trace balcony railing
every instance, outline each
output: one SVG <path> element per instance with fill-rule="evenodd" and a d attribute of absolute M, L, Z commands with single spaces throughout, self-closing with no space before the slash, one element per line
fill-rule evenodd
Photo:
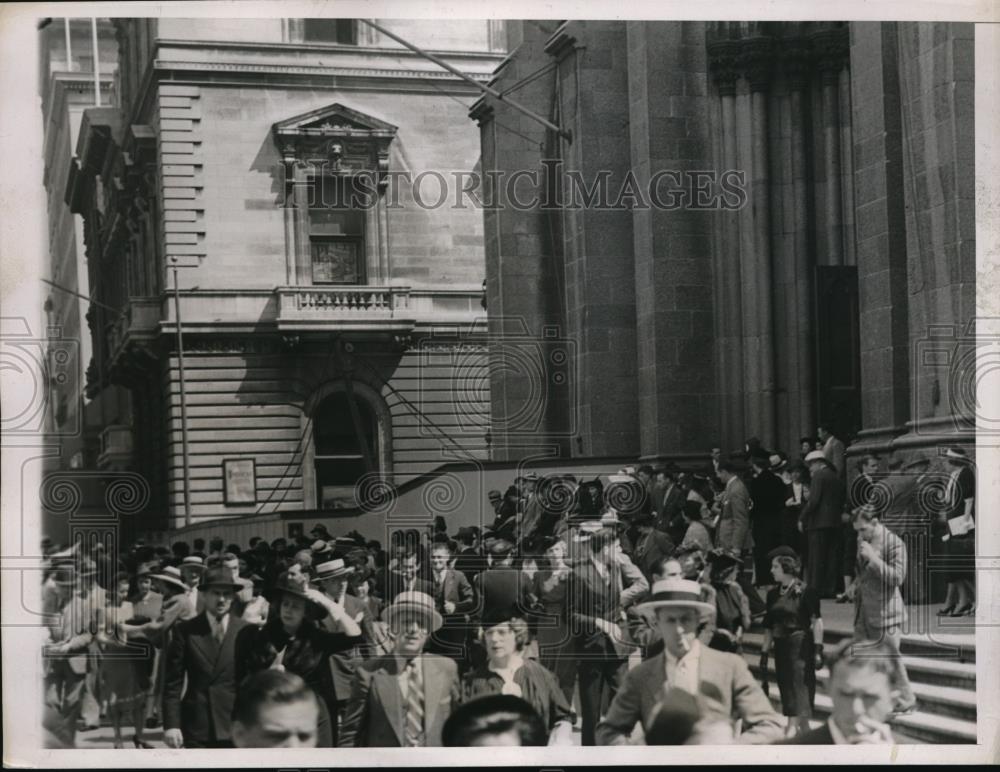
<path fill-rule="evenodd" d="M 305 327 L 328 323 L 340 326 L 381 328 L 411 327 L 415 321 L 410 306 L 410 289 L 406 287 L 341 286 L 332 287 L 309 286 L 305 287 L 284 287 L 277 290 L 279 299 L 278 328 Z"/>

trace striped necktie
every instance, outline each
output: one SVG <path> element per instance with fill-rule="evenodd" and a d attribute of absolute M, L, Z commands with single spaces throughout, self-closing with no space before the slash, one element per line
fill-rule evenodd
<path fill-rule="evenodd" d="M 405 708 L 405 746 L 410 747 L 422 747 L 425 741 L 424 734 L 424 694 L 420 671 L 415 660 L 411 659 L 407 664 L 408 677 L 407 694 Z"/>

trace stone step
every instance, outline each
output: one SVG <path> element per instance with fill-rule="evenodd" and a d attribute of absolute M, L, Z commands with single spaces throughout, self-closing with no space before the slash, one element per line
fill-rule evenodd
<path fill-rule="evenodd" d="M 958 630 L 965 629 L 969 632 L 944 632 L 940 630 L 945 626 L 940 624 L 936 630 L 929 625 L 919 625 L 917 620 L 911 616 L 909 623 L 911 629 L 924 629 L 932 632 L 904 632 L 901 637 L 901 650 L 904 655 L 912 654 L 918 656 L 943 658 L 958 662 L 976 662 L 975 635 L 971 628 L 973 622 L 967 621 L 955 626 Z M 845 638 L 853 637 L 853 628 L 840 624 L 834 624 L 824 627 L 824 644 L 834 644 Z"/>
<path fill-rule="evenodd" d="M 910 678 L 912 682 L 959 689 L 975 692 L 976 675 L 975 664 L 971 662 L 956 662 L 936 657 L 914 656 L 904 654 L 903 660 Z M 745 635 L 743 641 L 744 655 L 753 666 L 759 659 L 760 649 L 763 639 L 762 634 L 750 632 Z M 831 645 L 841 639 L 829 640 L 825 638 Z"/>
<path fill-rule="evenodd" d="M 919 710 L 913 714 L 896 718 L 891 721 L 893 734 L 904 742 L 943 744 L 973 744 L 977 741 L 975 721 L 968 721 L 930 713 Z M 825 720 L 830 716 L 832 708 L 831 698 L 827 695 L 817 692 L 815 703 L 814 717 Z M 773 688 L 770 697 L 772 703 L 780 712 L 780 697 Z"/>
<path fill-rule="evenodd" d="M 931 684 L 915 680 L 911 680 L 914 693 L 918 699 L 921 711 L 931 715 L 957 719 L 975 724 L 977 717 L 976 693 L 974 688 L 964 688 Z M 825 686 L 829 673 L 826 667 L 817 672 L 817 695 L 825 693 Z M 772 694 L 778 694 L 776 680 L 776 670 L 772 658 L 768 668 L 770 686 Z M 762 679 L 758 656 L 752 660 L 748 659 L 751 671 L 758 680 Z"/>

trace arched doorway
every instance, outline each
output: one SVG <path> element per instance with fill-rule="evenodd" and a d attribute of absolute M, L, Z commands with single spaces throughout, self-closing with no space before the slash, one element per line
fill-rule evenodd
<path fill-rule="evenodd" d="M 320 401 L 313 415 L 313 441 L 316 502 L 320 509 L 334 509 L 354 506 L 354 488 L 365 474 L 379 469 L 380 446 L 377 416 L 366 400 L 354 397 L 362 437 L 358 435 L 348 395 L 343 390 L 328 395 Z M 365 449 L 370 457 L 366 463 Z"/>

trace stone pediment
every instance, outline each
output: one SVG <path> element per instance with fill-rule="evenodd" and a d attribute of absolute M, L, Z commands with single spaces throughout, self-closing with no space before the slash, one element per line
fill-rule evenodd
<path fill-rule="evenodd" d="M 373 171 L 384 174 L 388 167 L 389 146 L 397 131 L 396 126 L 338 103 L 275 123 L 273 127 L 274 137 L 286 166 L 299 162 L 321 163 L 336 173 Z"/>

